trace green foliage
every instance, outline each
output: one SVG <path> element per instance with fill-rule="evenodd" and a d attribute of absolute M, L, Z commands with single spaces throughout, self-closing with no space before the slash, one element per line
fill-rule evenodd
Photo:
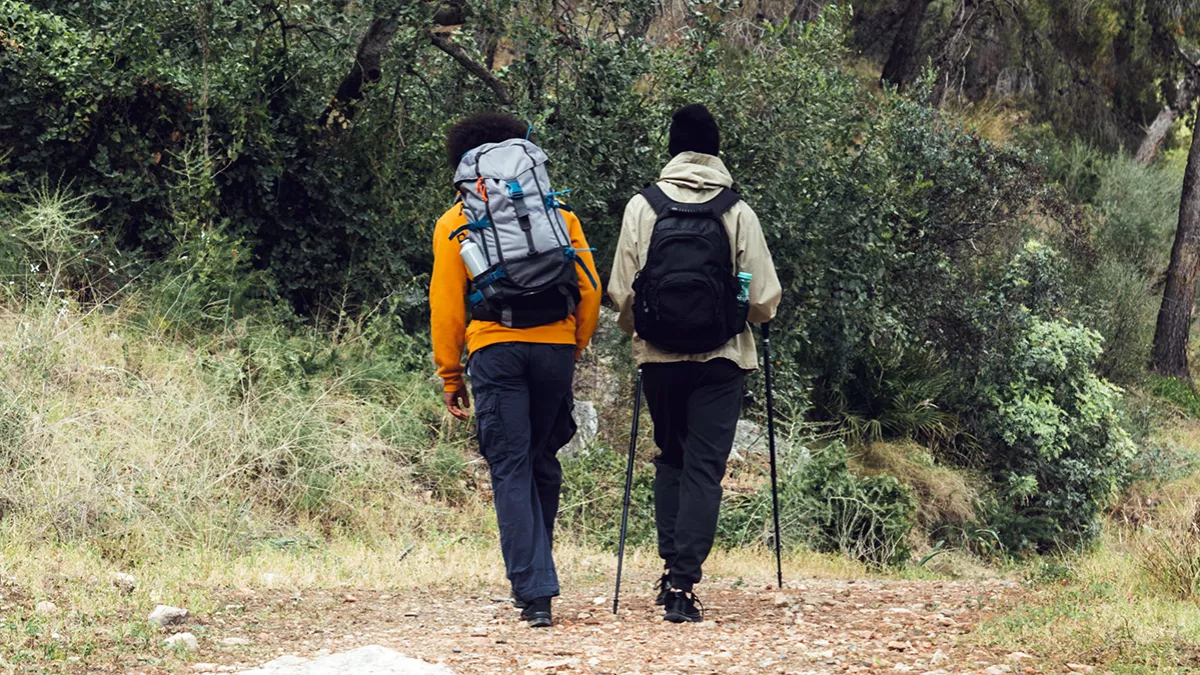
<path fill-rule="evenodd" d="M 821 552 L 837 553 L 874 565 L 903 565 L 909 560 L 908 537 L 916 521 L 916 502 L 910 490 L 891 477 L 883 475 L 859 478 L 849 471 L 849 451 L 840 443 L 833 443 L 811 453 L 798 447 L 782 456 L 779 486 L 780 519 L 784 545 L 790 548 L 802 547 Z M 728 498 L 722 513 L 721 529 L 724 542 L 734 545 L 770 542 L 773 535 L 770 487 L 768 483 L 752 496 Z"/>
<path fill-rule="evenodd" d="M 1015 523 L 1049 508 L 1069 540 L 1093 517 L 1107 478 L 1118 472 L 1119 425 L 1107 419 L 1117 392 L 1091 373 L 1132 379 L 1145 352 L 1147 299 L 1167 220 L 1154 173 L 1130 173 L 1074 148 L 1050 168 L 1077 198 L 1093 203 L 1103 227 L 1093 232 L 1048 188 L 1036 152 L 982 140 L 927 102 L 939 89 L 931 75 L 903 94 L 873 91 L 847 68 L 849 10 L 831 7 L 815 22 L 740 23 L 737 36 L 725 35 L 734 6 L 688 0 L 669 39 L 641 39 L 637 33 L 656 6 L 644 0 L 547 6 L 510 0 L 468 1 L 469 24 L 444 35 L 496 78 L 491 87 L 430 43 L 433 5 L 367 1 L 341 6 L 129 0 L 114 7 L 96 3 L 0 1 L 0 147 L 9 148 L 0 187 L 17 195 L 0 203 L 20 216 L 56 200 L 64 212 L 87 207 L 70 237 L 79 287 L 139 291 L 150 309 L 136 320 L 150 333 L 220 338 L 200 360 L 219 388 L 237 402 L 264 388 L 305 388 L 313 375 L 333 377 L 355 395 L 392 402 L 388 383 L 428 369 L 425 289 L 431 269 L 431 226 L 454 196 L 440 143 L 447 124 L 471 112 L 495 107 L 499 88 L 554 160 L 553 179 L 571 195 L 606 276 L 625 203 L 665 162 L 669 114 L 683 103 L 707 103 L 721 122 L 724 158 L 763 225 L 785 290 L 777 342 L 779 398 L 805 401 L 813 384 L 815 409 L 852 443 L 908 437 L 937 447 L 940 458 L 991 468 Z M 824 473 L 792 491 L 815 545 L 885 564 L 904 558 L 905 492 L 885 477 L 855 480 L 833 454 L 798 474 Z M 601 452 L 569 461 L 563 525 L 605 545 L 613 543 L 622 470 Z M 332 506 L 330 479 L 351 470 L 316 446 L 275 467 L 298 492 L 280 498 L 301 515 Z M 371 21 L 394 12 L 397 32 L 379 64 L 382 77 L 321 122 Z M 450 447 L 405 461 L 425 489 L 452 503 L 464 498 L 474 461 Z M 443 427 L 424 414 L 380 422 L 386 438 L 425 437 Z M 1110 2 L 1085 17 L 1098 30 L 1080 51 L 1099 59 L 1116 38 L 1101 18 L 1115 16 Z M 1 241 L 0 270 L 12 277 L 34 250 L 28 237 Z M 757 495 L 730 522 L 730 539 L 761 528 Z M 1062 207 L 1062 233 L 1037 233 L 1046 244 L 1026 244 L 1046 213 Z M 647 473 L 639 468 L 635 522 L 649 528 Z M 1111 346 L 1097 358 L 1094 340 L 1067 319 L 1099 330 Z M 1030 506 L 1025 496 L 1031 476 L 1052 503 Z M 1063 457 L 1089 465 L 1080 475 L 1048 467 Z M 1042 338 L 1055 340 L 1062 357 L 1025 348 Z M 1057 534 L 1042 525 L 1029 540 L 1040 548 Z M 292 312 L 316 318 L 325 333 L 303 326 Z M 1052 439 L 1016 433 L 1028 421 Z M 1054 26 L 1050 12 L 1035 13 L 1031 25 Z M 1059 376 L 1035 359 L 1068 363 Z"/>
<path fill-rule="evenodd" d="M 1149 392 L 1174 406 L 1187 415 L 1196 418 L 1200 418 L 1200 396 L 1190 384 L 1179 379 L 1157 376 L 1150 376 L 1147 381 L 1147 388 Z"/>
<path fill-rule="evenodd" d="M 557 529 L 578 536 L 582 541 L 614 551 L 618 546 L 624 493 L 625 455 L 608 448 L 596 448 L 562 460 L 564 478 Z M 656 540 L 653 498 L 653 467 L 641 461 L 636 461 L 627 536 L 629 545 L 651 545 Z"/>
<path fill-rule="evenodd" d="M 837 390 L 817 397 L 825 407 L 821 415 L 830 420 L 836 434 L 851 445 L 863 445 L 889 438 L 912 439 L 935 445 L 950 443 L 958 433 L 958 420 L 955 414 L 940 409 L 937 402 L 942 399 L 949 386 L 951 374 L 933 350 L 924 351 L 910 347 L 902 350 L 895 347 L 879 346 L 868 349 L 861 359 L 853 365 L 845 380 Z"/>
<path fill-rule="evenodd" d="M 781 487 L 781 519 L 787 522 L 787 532 L 817 551 L 835 552 L 876 565 L 896 565 L 905 563 L 909 556 L 907 537 L 915 522 L 917 504 L 910 492 L 891 476 L 874 476 L 859 480 L 849 471 L 847 450 L 841 444 L 834 444 L 816 452 L 800 473 L 789 478 Z"/>
<path fill-rule="evenodd" d="M 1093 368 L 1101 350 L 1098 334 L 1065 321 L 1047 321 L 1029 315 L 1019 321 L 1022 330 L 979 372 L 978 411 L 972 420 L 975 436 L 988 442 L 992 453 L 987 462 L 999 490 L 991 521 L 1009 553 L 1020 554 L 1030 550 L 1045 551 L 1058 544 L 1087 542 L 1098 533 L 1098 516 L 1108 507 L 1122 486 L 1136 449 L 1119 422 L 1120 389 L 1095 376 Z"/>

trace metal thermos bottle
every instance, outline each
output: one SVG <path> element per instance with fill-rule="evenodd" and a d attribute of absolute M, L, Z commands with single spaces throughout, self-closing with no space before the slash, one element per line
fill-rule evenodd
<path fill-rule="evenodd" d="M 460 243 L 460 254 L 467 268 L 472 280 L 478 280 L 488 269 L 488 265 L 485 257 L 480 247 L 476 244 L 468 239 L 464 238 Z M 480 289 L 485 297 L 490 297 L 495 294 L 495 289 L 489 285 Z"/>

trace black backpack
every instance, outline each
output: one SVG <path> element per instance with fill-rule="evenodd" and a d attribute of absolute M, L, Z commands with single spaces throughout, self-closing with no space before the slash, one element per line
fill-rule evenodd
<path fill-rule="evenodd" d="M 656 184 L 641 190 L 657 217 L 644 265 L 633 283 L 635 328 L 639 337 L 661 350 L 674 353 L 697 354 L 714 351 L 746 330 L 748 308 L 737 301 L 740 285 L 736 275 L 729 238 L 722 216 L 742 198 L 728 187 L 707 203 L 691 204 L 672 201 Z"/>

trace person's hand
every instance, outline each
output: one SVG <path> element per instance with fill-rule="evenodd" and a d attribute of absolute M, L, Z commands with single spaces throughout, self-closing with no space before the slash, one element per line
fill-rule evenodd
<path fill-rule="evenodd" d="M 470 408 L 470 397 L 465 389 L 461 389 L 454 391 L 446 391 L 444 394 L 444 401 L 448 410 L 455 418 L 465 421 L 469 419 L 469 414 L 465 411 Z"/>

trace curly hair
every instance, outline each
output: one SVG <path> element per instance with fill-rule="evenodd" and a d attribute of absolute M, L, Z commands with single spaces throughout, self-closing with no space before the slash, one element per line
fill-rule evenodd
<path fill-rule="evenodd" d="M 514 138 L 524 138 L 528 128 L 526 124 L 510 114 L 495 112 L 483 112 L 471 115 L 455 123 L 447 133 L 446 140 L 447 160 L 451 168 L 457 167 L 464 154 L 475 148 L 488 143 L 495 143 Z"/>

